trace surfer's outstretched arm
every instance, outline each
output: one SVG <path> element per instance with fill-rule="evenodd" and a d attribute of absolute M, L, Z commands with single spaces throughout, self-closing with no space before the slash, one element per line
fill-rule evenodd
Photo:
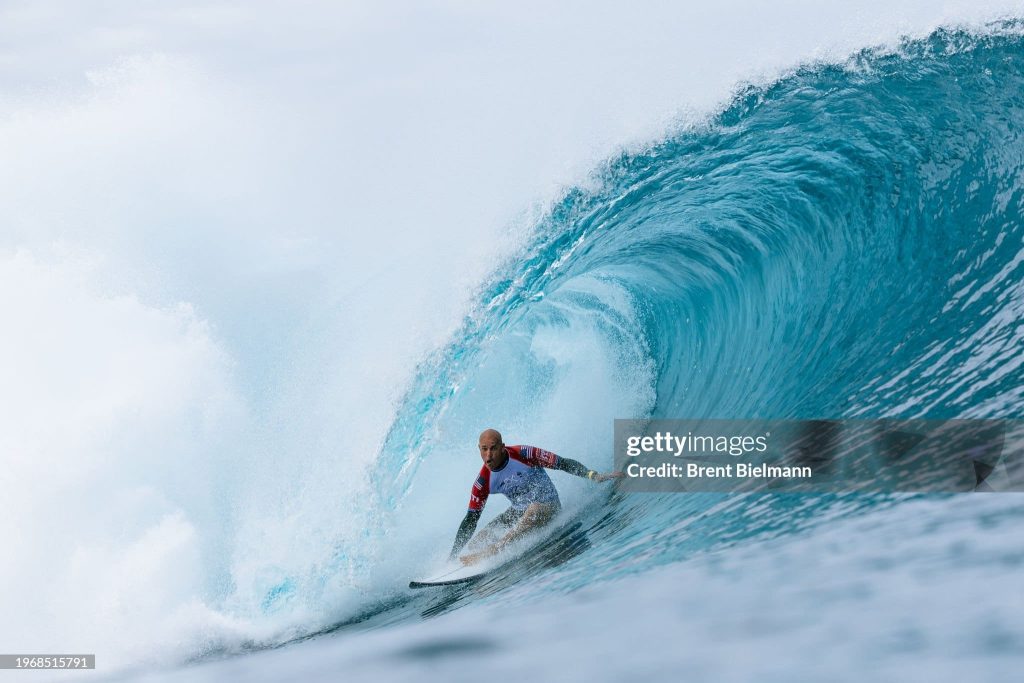
<path fill-rule="evenodd" d="M 599 482 L 609 479 L 622 477 L 624 473 L 618 472 L 614 472 L 607 474 L 602 474 L 588 468 L 578 461 L 564 457 L 559 457 L 553 469 L 564 471 L 571 474 Z"/>
<path fill-rule="evenodd" d="M 481 510 L 469 510 L 460 525 L 455 540 L 449 559 L 453 561 L 461 550 L 472 537 L 475 531 L 482 512 Z"/>

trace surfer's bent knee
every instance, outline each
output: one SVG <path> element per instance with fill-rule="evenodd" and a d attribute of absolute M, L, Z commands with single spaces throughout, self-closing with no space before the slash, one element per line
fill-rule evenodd
<path fill-rule="evenodd" d="M 527 506 L 523 516 L 534 522 L 542 524 L 546 523 L 552 519 L 557 512 L 557 506 L 551 503 L 534 502 Z"/>

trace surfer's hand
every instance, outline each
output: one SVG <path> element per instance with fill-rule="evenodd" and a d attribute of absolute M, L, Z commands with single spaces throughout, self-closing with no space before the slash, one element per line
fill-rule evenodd
<path fill-rule="evenodd" d="M 617 471 L 606 474 L 595 474 L 594 481 L 599 482 L 607 481 L 607 480 L 623 478 L 625 476 L 624 472 Z"/>

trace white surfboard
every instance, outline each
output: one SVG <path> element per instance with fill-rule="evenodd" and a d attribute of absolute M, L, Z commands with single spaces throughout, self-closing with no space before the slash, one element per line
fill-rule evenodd
<path fill-rule="evenodd" d="M 550 544 L 557 543 L 578 531 L 581 525 L 577 522 L 570 522 L 529 546 L 524 552 L 516 553 L 512 556 L 482 564 L 458 567 L 452 569 L 450 564 L 445 572 L 426 579 L 409 582 L 409 588 L 414 589 L 465 584 L 471 584 L 521 561 L 528 561 L 531 556 L 544 552 Z"/>

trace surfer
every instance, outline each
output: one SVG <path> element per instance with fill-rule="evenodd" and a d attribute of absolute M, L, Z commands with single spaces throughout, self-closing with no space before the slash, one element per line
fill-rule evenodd
<path fill-rule="evenodd" d="M 458 530 L 450 556 L 453 561 L 472 538 L 472 547 L 483 548 L 460 558 L 463 564 L 469 565 L 495 554 L 530 530 L 542 527 L 550 521 L 560 509 L 558 494 L 545 468 L 559 470 L 598 482 L 624 476 L 621 472 L 602 474 L 589 469 L 579 462 L 536 447 L 524 445 L 504 445 L 500 432 L 488 428 L 479 436 L 479 451 L 484 464 L 472 487 L 468 511 Z M 474 539 L 473 536 L 490 492 L 503 493 L 511 502 L 511 507 L 493 520 Z"/>

